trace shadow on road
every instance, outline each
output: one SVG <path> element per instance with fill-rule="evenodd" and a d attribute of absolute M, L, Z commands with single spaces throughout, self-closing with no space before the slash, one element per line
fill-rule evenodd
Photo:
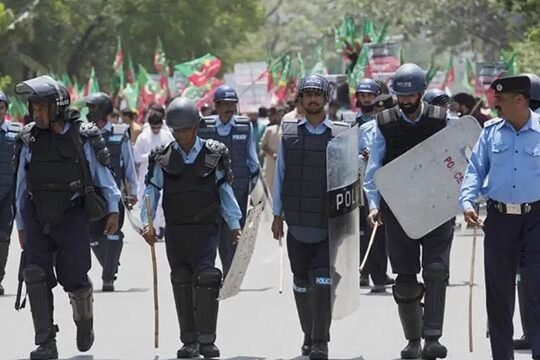
<path fill-rule="evenodd" d="M 94 290 L 94 293 L 97 294 L 106 294 L 125 293 L 142 293 L 147 292 L 151 289 L 147 288 L 131 288 L 129 289 L 124 289 L 116 290 L 113 292 L 104 292 L 101 290 Z"/>

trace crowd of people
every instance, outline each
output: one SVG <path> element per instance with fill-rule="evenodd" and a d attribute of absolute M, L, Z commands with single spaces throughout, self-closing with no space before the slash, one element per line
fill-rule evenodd
<path fill-rule="evenodd" d="M 362 78 L 355 90 L 357 111 L 354 121 L 348 123 L 333 96 L 331 84 L 322 75 L 308 74 L 299 81 L 295 99 L 286 106 L 260 107 L 257 112 L 237 113 L 239 99 L 235 89 L 224 85 L 215 90 L 214 102 L 198 108 L 187 98 L 174 98 L 165 106 L 151 103 L 143 117 L 130 108 L 116 109 L 109 94 L 93 93 L 82 100 L 88 109 L 85 122 L 71 105 L 67 88 L 46 75 L 20 82 L 14 91 L 28 100 L 28 123 L 24 126 L 4 120 L 10 103 L 7 95 L 0 91 L 0 284 L 3 280 L 14 219 L 24 255 L 22 278 L 26 284 L 38 348 L 30 353 L 30 359 L 57 359 L 57 353 L 52 289 L 59 282 L 69 296 L 77 331 L 77 348 L 82 352 L 88 351 L 94 342 L 93 319 L 93 286 L 88 276 L 92 250 L 102 268 L 102 291 L 115 291 L 124 239 L 123 224 L 139 201 L 142 236 L 150 245 L 164 238 L 182 343 L 177 358 L 220 357 L 216 341 L 219 289 L 230 268 L 249 208 L 249 197 L 262 175 L 272 197 L 272 235 L 280 241 L 285 236 L 293 279 L 293 291 L 304 340 L 300 352 L 311 359 L 327 359 L 336 278 L 329 250 L 326 148 L 332 139 L 357 125 L 359 167 L 365 169 L 360 214 L 360 256 L 366 257 L 371 232 L 379 229 L 359 282 L 362 288 L 373 282 L 372 293 L 383 293 L 390 284 L 407 344 L 400 354 L 402 359 L 446 359 L 448 349 L 441 343 L 455 219 L 449 219 L 419 239 L 410 238 L 378 190 L 374 173 L 464 115 L 472 115 L 484 129 L 466 168 L 460 201 L 468 224 L 484 228 L 487 305 L 493 359 L 511 360 L 515 348 L 531 348 L 534 359 L 540 359 L 540 326 L 538 241 L 540 196 L 534 189 L 538 175 L 540 115 L 540 78 L 531 74 L 500 78 L 492 84 L 499 118 L 488 119 L 482 101 L 464 92 L 451 97 L 439 89 L 428 89 L 424 70 L 412 63 L 399 67 L 389 87 L 383 82 Z M 512 344 L 514 284 L 518 269 L 524 338 Z M 486 221 L 481 221 L 476 210 L 480 195 L 488 199 Z M 396 278 L 388 277 L 388 261 Z M 222 267 L 215 267 L 218 252 Z"/>

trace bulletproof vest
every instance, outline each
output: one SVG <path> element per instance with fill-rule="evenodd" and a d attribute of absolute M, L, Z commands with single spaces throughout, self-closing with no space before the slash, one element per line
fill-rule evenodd
<path fill-rule="evenodd" d="M 127 133 L 128 127 L 121 125 L 113 124 L 111 130 L 103 133 L 102 136 L 104 138 L 106 145 L 109 150 L 110 156 L 110 161 L 111 167 L 114 173 L 114 177 L 118 187 L 121 188 L 122 181 L 125 177 L 125 167 L 123 163 L 122 156 L 122 148 L 124 141 L 129 141 Z"/>
<path fill-rule="evenodd" d="M 27 169 L 27 176 L 28 190 L 39 221 L 42 225 L 48 224 L 53 225 L 60 223 L 65 212 L 74 205 L 72 201 L 82 191 L 83 183 L 83 174 L 76 146 L 82 146 L 75 143 L 78 133 L 72 134 L 77 131 L 73 123 L 69 130 L 64 134 L 57 134 L 49 130 L 40 129 L 34 126 L 30 140 L 28 144 L 31 152 L 31 160 Z M 84 166 L 89 166 L 85 161 Z"/>
<path fill-rule="evenodd" d="M 164 174 L 163 195 L 163 208 L 167 226 L 177 225 L 213 224 L 218 223 L 220 202 L 218 186 L 216 183 L 215 164 L 213 170 L 204 160 L 210 152 L 204 145 L 193 164 L 185 164 L 179 150 L 169 145 L 161 156 L 166 159 L 160 162 Z"/>
<path fill-rule="evenodd" d="M 198 136 L 204 139 L 214 139 L 225 144 L 229 150 L 234 178 L 233 189 L 237 199 L 245 198 L 249 190 L 250 172 L 247 163 L 247 150 L 251 124 L 247 118 L 234 116 L 236 127 L 232 126 L 229 135 L 223 136 L 219 135 L 217 128 L 217 116 L 203 118 L 198 134 Z M 241 206 L 247 206 L 247 204 L 238 204 Z"/>
<path fill-rule="evenodd" d="M 398 106 L 385 110 L 377 114 L 376 118 L 378 126 L 385 140 L 386 146 L 386 153 L 383 161 L 383 165 L 388 163 L 406 152 L 445 127 L 447 122 L 445 109 L 441 107 L 430 105 L 424 102 L 424 110 L 417 122 L 413 125 L 402 118 L 401 112 Z"/>
<path fill-rule="evenodd" d="M 7 133 L 0 129 L 0 202 L 9 194 L 13 193 L 15 186 L 15 170 L 13 162 L 13 156 L 17 137 L 22 127 L 17 123 L 11 123 L 7 125 Z"/>
<path fill-rule="evenodd" d="M 303 125 L 298 125 L 298 120 L 284 120 L 282 130 L 282 139 L 284 148 L 285 170 L 282 191 L 283 208 L 287 224 L 291 229 L 295 226 L 324 229 L 324 235 L 328 226 L 328 216 L 326 192 L 327 188 L 326 150 L 329 141 L 339 133 L 349 128 L 347 124 L 340 122 L 333 122 L 332 130 L 328 129 L 320 135 L 311 134 Z M 297 239 L 300 234 L 294 234 Z"/>

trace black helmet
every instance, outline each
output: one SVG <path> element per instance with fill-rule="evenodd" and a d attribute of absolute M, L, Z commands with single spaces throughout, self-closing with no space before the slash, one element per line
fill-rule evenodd
<path fill-rule="evenodd" d="M 64 120 L 66 112 L 70 104 L 70 96 L 68 91 L 65 86 L 56 81 L 49 76 L 45 75 L 27 80 L 20 83 L 15 86 L 15 93 L 21 95 L 27 95 L 30 118 L 33 119 L 32 106 L 32 102 L 45 102 L 49 104 L 49 121 L 53 122 L 59 120 Z"/>
<path fill-rule="evenodd" d="M 106 117 L 114 111 L 112 100 L 110 98 L 106 93 L 101 92 L 97 92 L 89 95 L 83 98 L 83 102 L 87 105 L 96 105 L 97 109 L 93 111 L 89 111 L 87 117 L 89 121 L 94 122 L 100 119 L 106 119 Z"/>
<path fill-rule="evenodd" d="M 425 102 L 429 104 L 439 106 L 446 107 L 451 101 L 450 97 L 443 91 L 439 89 L 435 88 L 431 88 L 426 91 L 422 99 Z"/>
<path fill-rule="evenodd" d="M 330 84 L 328 80 L 322 76 L 318 74 L 307 74 L 301 78 L 298 84 L 297 91 L 297 97 L 300 97 L 305 90 L 317 90 L 321 92 L 324 96 L 327 102 L 330 96 L 331 88 Z"/>
<path fill-rule="evenodd" d="M 179 130 L 189 128 L 199 123 L 201 118 L 200 117 L 199 112 L 194 102 L 186 97 L 180 97 L 175 99 L 171 102 L 167 108 L 165 116 L 166 123 L 169 128 L 173 130 Z"/>
<path fill-rule="evenodd" d="M 418 65 L 411 63 L 407 63 L 400 66 L 397 70 L 392 81 L 391 89 L 394 94 L 399 95 L 410 95 L 421 92 L 424 92 L 427 86 L 426 78 L 424 72 Z"/>

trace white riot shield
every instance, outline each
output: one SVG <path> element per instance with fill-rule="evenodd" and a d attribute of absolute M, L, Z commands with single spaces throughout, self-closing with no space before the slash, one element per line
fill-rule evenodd
<path fill-rule="evenodd" d="M 242 235 L 238 243 L 232 263 L 228 273 L 224 280 L 218 299 L 219 300 L 223 300 L 229 298 L 238 294 L 255 248 L 257 234 L 262 212 L 264 208 L 264 201 L 262 201 L 248 210 L 248 212 L 243 230 Z"/>
<path fill-rule="evenodd" d="M 359 200 L 361 195 L 359 178 L 358 143 L 358 130 L 355 126 L 332 139 L 328 144 L 326 153 L 327 163 L 327 187 L 329 218 L 329 234 L 330 268 L 332 280 L 332 317 L 337 320 L 352 314 L 359 306 L 358 285 L 359 247 Z"/>
<path fill-rule="evenodd" d="M 481 132 L 481 127 L 473 116 L 465 116 L 458 119 L 452 120 L 447 127 L 433 135 L 404 154 L 387 164 L 375 173 L 375 182 L 379 192 L 386 202 L 409 237 L 417 239 L 422 237 L 461 212 L 459 205 L 459 195 L 470 152 L 476 143 Z"/>

